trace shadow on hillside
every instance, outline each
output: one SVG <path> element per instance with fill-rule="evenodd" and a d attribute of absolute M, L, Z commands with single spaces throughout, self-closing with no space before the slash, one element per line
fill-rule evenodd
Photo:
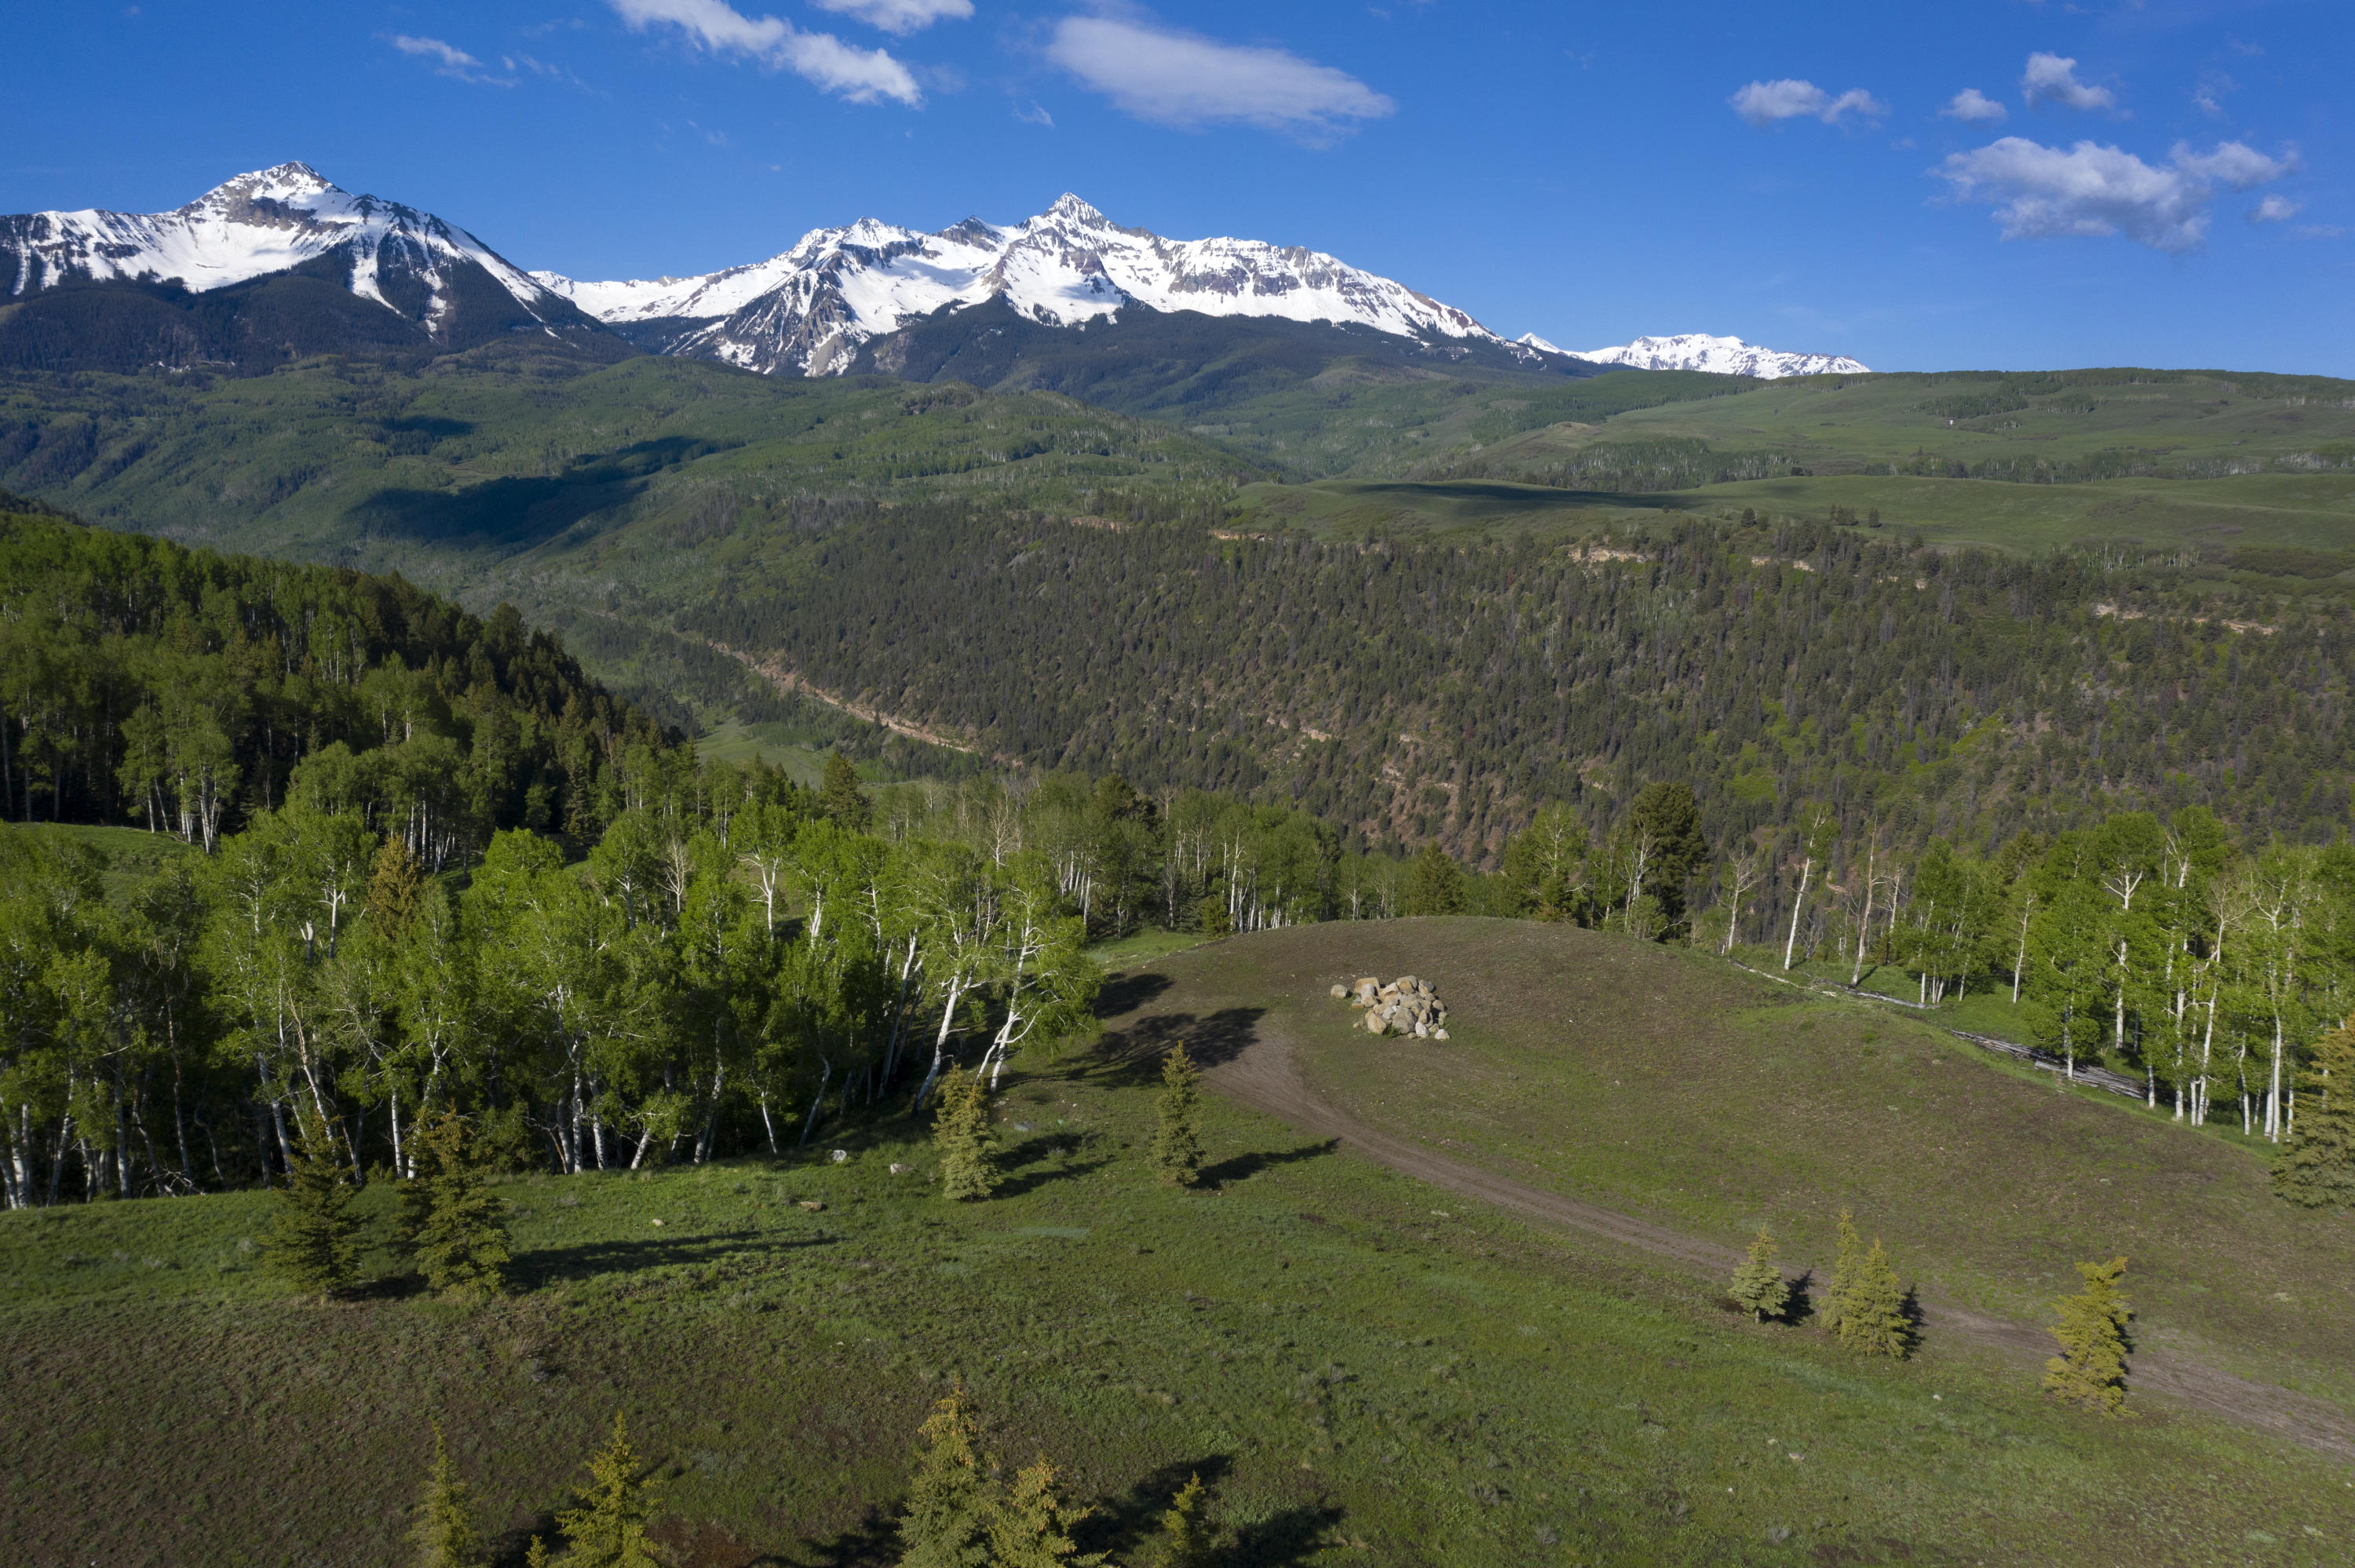
<path fill-rule="evenodd" d="M 1332 1153 L 1339 1148 L 1339 1139 L 1332 1139 L 1286 1150 L 1247 1152 L 1202 1170 L 1199 1180 L 1205 1186 L 1217 1187 L 1241 1181 L 1266 1170 L 1317 1158 Z"/>
<path fill-rule="evenodd" d="M 837 1245 L 832 1236 L 780 1237 L 753 1228 L 741 1228 L 722 1233 L 675 1239 L 619 1240 L 586 1243 L 568 1247 L 535 1249 L 519 1256 L 514 1272 L 517 1285 L 538 1287 L 560 1281 L 582 1279 L 606 1273 L 708 1262 L 748 1251 L 782 1252 Z"/>
<path fill-rule="evenodd" d="M 1257 1022 L 1266 1014 L 1263 1007 L 1226 1008 L 1204 1017 L 1187 1013 L 1160 1014 L 1137 1020 L 1123 1030 L 1106 1032 L 1099 1046 L 1103 1074 L 1118 1083 L 1146 1084 L 1158 1078 L 1161 1058 L 1181 1044 L 1198 1067 L 1208 1069 L 1234 1060 L 1255 1041 Z"/>
<path fill-rule="evenodd" d="M 1210 1494 L 1232 1469 L 1232 1460 L 1223 1454 L 1209 1454 L 1195 1460 L 1167 1465 L 1142 1478 L 1118 1496 L 1099 1499 L 1089 1515 L 1073 1532 L 1082 1552 L 1107 1553 L 1117 1563 L 1138 1560 L 1140 1548 L 1160 1531 L 1163 1515 L 1189 1479 L 1198 1476 Z"/>
<path fill-rule="evenodd" d="M 858 1525 L 825 1538 L 803 1542 L 787 1552 L 762 1561 L 797 1564 L 808 1568 L 888 1568 L 900 1560 L 900 1549 L 896 1521 L 871 1505 Z"/>
<path fill-rule="evenodd" d="M 1345 1519 L 1345 1510 L 1335 1504 L 1319 1503 L 1282 1510 L 1262 1522 L 1240 1528 L 1233 1544 L 1217 1554 L 1221 1568 L 1294 1568 L 1323 1554 L 1333 1544 L 1327 1537 Z"/>
<path fill-rule="evenodd" d="M 1147 972 L 1117 975 L 1108 980 L 1099 991 L 1094 1012 L 1099 1019 L 1111 1020 L 1136 1012 L 1169 990 L 1173 982 L 1165 975 Z"/>
<path fill-rule="evenodd" d="M 1109 1155 L 1085 1160 L 1071 1160 L 1088 1141 L 1084 1134 L 1061 1133 L 1032 1138 L 1002 1152 L 998 1167 L 1009 1175 L 996 1191 L 999 1197 L 1023 1194 L 1052 1182 L 1090 1175 L 1112 1163 Z M 1062 1156 L 1062 1164 L 1045 1163 Z"/>

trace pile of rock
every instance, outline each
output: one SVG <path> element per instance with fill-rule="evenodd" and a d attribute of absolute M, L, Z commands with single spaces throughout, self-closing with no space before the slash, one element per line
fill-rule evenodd
<path fill-rule="evenodd" d="M 1346 998 L 1353 1008 L 1364 1010 L 1364 1027 L 1373 1035 L 1401 1034 L 1445 1042 L 1449 1037 L 1445 1029 L 1446 1009 L 1432 984 L 1410 974 L 1387 984 L 1373 977 L 1360 978 L 1354 986 L 1334 985 L 1329 992 L 1336 1000 Z"/>

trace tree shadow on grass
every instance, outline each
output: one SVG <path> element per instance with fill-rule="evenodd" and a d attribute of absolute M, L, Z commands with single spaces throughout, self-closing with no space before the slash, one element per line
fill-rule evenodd
<path fill-rule="evenodd" d="M 1170 989 L 1173 982 L 1166 976 L 1156 973 L 1144 972 L 1116 975 L 1108 979 L 1098 993 L 1093 1012 L 1099 1019 L 1111 1020 L 1137 1012 Z"/>
<path fill-rule="evenodd" d="M 788 1552 L 762 1561 L 795 1564 L 805 1568 L 889 1568 L 898 1562 L 902 1552 L 896 1520 L 872 1504 L 858 1524 L 827 1537 L 803 1542 Z"/>
<path fill-rule="evenodd" d="M 1100 1499 L 1073 1534 L 1082 1552 L 1108 1553 L 1116 1563 L 1137 1560 L 1139 1548 L 1160 1530 L 1162 1517 L 1190 1478 L 1199 1477 L 1206 1490 L 1213 1491 L 1232 1469 L 1232 1460 L 1224 1454 L 1211 1454 L 1194 1460 L 1166 1465 L 1140 1479 L 1117 1497 Z"/>
<path fill-rule="evenodd" d="M 749 1228 L 688 1238 L 586 1243 L 570 1247 L 536 1249 L 517 1258 L 512 1276 L 517 1287 L 531 1287 L 611 1273 L 708 1262 L 746 1252 L 784 1252 L 837 1245 L 831 1235 L 783 1237 Z"/>
<path fill-rule="evenodd" d="M 1188 1013 L 1163 1013 L 1137 1020 L 1123 1030 L 1103 1034 L 1098 1049 L 1098 1063 L 1092 1072 L 1114 1084 L 1135 1086 L 1158 1080 L 1163 1056 L 1181 1044 L 1199 1068 L 1211 1068 L 1234 1060 L 1257 1039 L 1256 1026 L 1267 1010 L 1256 1007 L 1234 1007 L 1202 1016 Z"/>
<path fill-rule="evenodd" d="M 1216 1555 L 1222 1568 L 1292 1568 L 1307 1563 L 1331 1548 L 1329 1533 L 1337 1528 L 1345 1517 L 1345 1510 L 1335 1504 L 1320 1503 L 1282 1510 L 1265 1520 L 1239 1529 L 1234 1543 Z"/>
<path fill-rule="evenodd" d="M 1339 1139 L 1333 1139 L 1284 1150 L 1253 1151 L 1237 1155 L 1202 1170 L 1199 1180 L 1206 1186 L 1218 1187 L 1244 1180 L 1263 1171 L 1321 1157 L 1332 1153 L 1339 1148 Z"/>

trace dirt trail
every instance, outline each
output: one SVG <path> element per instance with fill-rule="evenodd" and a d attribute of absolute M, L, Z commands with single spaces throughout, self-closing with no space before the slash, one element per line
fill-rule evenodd
<path fill-rule="evenodd" d="M 1392 1170 L 1552 1227 L 1597 1236 L 1688 1265 L 1714 1277 L 1723 1278 L 1743 1255 L 1737 1251 L 1479 1169 L 1359 1121 L 1310 1088 L 1296 1068 L 1289 1042 L 1262 1020 L 1242 1049 L 1205 1075 L 1220 1093 L 1310 1133 L 1338 1139 Z M 2355 1461 L 2355 1420 L 2328 1403 L 2244 1379 L 2161 1351 L 2145 1349 L 2132 1358 L 2133 1386 L 2137 1394 L 2158 1393 L 2335 1457 Z M 2007 1321 L 1927 1299 L 1923 1303 L 1926 1328 L 1998 1348 L 2023 1366 L 2039 1367 L 2054 1348 L 2049 1334 L 2035 1326 Z"/>

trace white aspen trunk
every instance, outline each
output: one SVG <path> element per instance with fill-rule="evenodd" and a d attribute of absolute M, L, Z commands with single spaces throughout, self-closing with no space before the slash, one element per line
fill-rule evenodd
<path fill-rule="evenodd" d="M 1874 895 L 1877 889 L 1876 878 L 1877 845 L 1869 846 L 1865 901 L 1859 928 L 1857 947 L 1849 984 L 1852 990 L 1860 983 L 1873 909 Z"/>
<path fill-rule="evenodd" d="M 805 1148 L 823 1104 L 826 1087 L 830 1079 L 831 1071 L 830 1061 L 822 1057 L 822 1073 L 821 1083 L 814 1097 L 797 1148 Z"/>
<path fill-rule="evenodd" d="M 770 1152 L 773 1158 L 779 1153 L 773 1122 L 771 1117 L 769 1096 L 765 1092 L 760 1096 L 760 1110 Z"/>
<path fill-rule="evenodd" d="M 931 1065 L 915 1100 L 915 1108 L 920 1112 L 937 1083 L 945 1058 L 947 1043 L 953 1032 L 957 1001 L 972 988 L 964 976 L 960 973 L 950 976 L 946 1001 L 935 1041 Z"/>
<path fill-rule="evenodd" d="M 1812 871 L 1812 857 L 1804 858 L 1802 881 L 1796 895 L 1783 966 L 1784 972 L 1787 972 L 1792 969 L 1796 938 L 1805 899 Z"/>

